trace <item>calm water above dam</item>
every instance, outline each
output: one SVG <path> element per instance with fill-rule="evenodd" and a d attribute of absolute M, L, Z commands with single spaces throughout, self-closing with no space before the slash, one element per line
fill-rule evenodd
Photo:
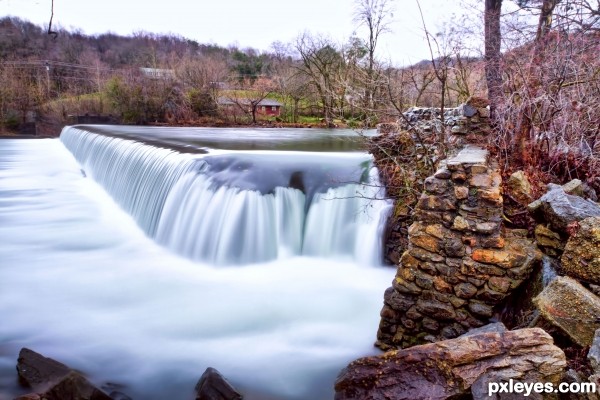
<path fill-rule="evenodd" d="M 356 357 L 372 353 L 383 293 L 393 278 L 394 270 L 379 265 L 382 225 L 388 202 L 370 199 L 381 196 L 369 158 L 352 139 L 345 143 L 348 132 L 320 133 L 289 130 L 232 130 L 95 127 L 66 128 L 60 139 L 0 140 L 0 399 L 17 394 L 15 365 L 19 349 L 26 346 L 86 373 L 96 385 L 117 384 L 134 399 L 189 399 L 198 378 L 208 365 L 217 368 L 249 399 L 332 399 L 333 382 L 339 370 Z"/>

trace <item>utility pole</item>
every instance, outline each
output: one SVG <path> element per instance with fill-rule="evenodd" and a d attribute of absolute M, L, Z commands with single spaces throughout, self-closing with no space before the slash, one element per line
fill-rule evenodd
<path fill-rule="evenodd" d="M 46 69 L 47 81 L 47 93 L 49 97 L 50 95 L 50 78 L 49 74 L 50 70 L 50 65 L 48 61 L 46 61 L 45 65 Z"/>
<path fill-rule="evenodd" d="M 100 79 L 100 73 L 99 62 L 100 61 L 96 60 L 96 78 L 98 90 L 100 93 L 101 88 Z"/>

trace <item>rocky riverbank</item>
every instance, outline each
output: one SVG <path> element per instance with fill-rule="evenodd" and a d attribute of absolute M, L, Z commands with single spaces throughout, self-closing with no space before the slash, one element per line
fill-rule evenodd
<path fill-rule="evenodd" d="M 414 206 L 406 241 L 388 243 L 388 254 L 398 254 L 396 277 L 385 293 L 376 345 L 386 351 L 383 355 L 356 360 L 341 372 L 336 383 L 336 399 L 422 399 L 489 398 L 488 383 L 505 383 L 511 380 L 524 383 L 600 382 L 600 241 L 600 204 L 593 188 L 576 179 L 564 185 L 549 184 L 545 194 L 536 200 L 526 172 L 516 171 L 504 182 L 494 160 L 484 146 L 489 130 L 489 113 L 480 100 L 445 112 L 445 122 L 454 136 L 449 142 L 460 151 L 446 160 L 435 162 L 440 167 L 423 181 L 423 191 Z M 436 132 L 438 122 L 429 123 L 436 110 L 410 110 L 397 125 L 385 126 L 382 136 L 401 137 L 408 135 L 413 143 L 428 132 Z M 563 394 L 542 392 L 532 394 L 530 398 L 598 399 L 597 394 Z M 508 229 L 518 220 L 528 221 L 530 229 Z M 502 399 L 516 398 L 514 394 L 496 394 L 490 398 Z M 503 321 L 510 330 L 495 321 Z"/>

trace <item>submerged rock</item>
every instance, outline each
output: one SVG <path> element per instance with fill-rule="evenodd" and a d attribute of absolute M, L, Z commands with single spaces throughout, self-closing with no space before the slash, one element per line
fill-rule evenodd
<path fill-rule="evenodd" d="M 205 371 L 196 385 L 196 394 L 197 392 L 196 400 L 241 400 L 243 397 L 216 369 L 209 367 Z"/>
<path fill-rule="evenodd" d="M 600 299 L 572 278 L 558 276 L 533 300 L 543 317 L 568 335 L 573 341 L 581 346 L 588 346 L 592 344 L 596 329 L 600 328 Z"/>
<path fill-rule="evenodd" d="M 576 234 L 570 237 L 568 241 L 561 259 L 562 271 L 568 275 L 597 285 L 600 284 L 600 217 L 590 217 L 579 222 L 579 228 Z"/>
<path fill-rule="evenodd" d="M 478 333 L 440 342 L 416 346 L 407 349 L 390 351 L 382 355 L 363 358 L 350 363 L 339 375 L 335 384 L 335 400 L 358 399 L 375 399 L 414 400 L 425 399 L 436 400 L 456 398 L 473 392 L 473 398 L 487 398 L 487 382 L 505 382 L 511 379 L 521 382 L 559 382 L 566 364 L 565 356 L 562 350 L 553 344 L 553 338 L 542 329 L 534 328 L 503 332 L 496 326 L 497 331 Z"/>

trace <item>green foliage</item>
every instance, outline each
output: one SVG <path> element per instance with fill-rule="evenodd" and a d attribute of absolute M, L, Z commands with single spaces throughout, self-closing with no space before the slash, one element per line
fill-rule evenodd
<path fill-rule="evenodd" d="M 107 82 L 106 89 L 106 96 L 114 109 L 120 112 L 124 123 L 143 124 L 151 122 L 164 122 L 166 111 L 171 112 L 176 111 L 177 106 L 181 104 L 181 99 L 174 92 L 171 84 L 158 80 L 131 79 L 130 81 L 125 82 L 123 78 L 117 77 L 113 77 Z"/>
<path fill-rule="evenodd" d="M 349 39 L 348 47 L 345 52 L 348 59 L 350 60 L 354 60 L 357 62 L 365 58 L 368 54 L 368 50 L 363 41 L 359 37 L 353 36 Z"/>
<path fill-rule="evenodd" d="M 121 111 L 121 115 L 124 123 L 135 123 L 141 120 L 142 111 L 139 96 L 139 91 L 135 88 L 130 87 L 123 82 L 122 78 L 118 77 L 113 77 L 106 83 L 106 96 L 114 109 Z"/>
<path fill-rule="evenodd" d="M 239 50 L 235 50 L 233 54 L 232 53 L 232 58 L 235 63 L 232 69 L 238 74 L 238 79 L 242 80 L 246 78 L 255 79 L 262 74 L 264 65 L 264 56 L 258 56 L 252 53 L 248 54 Z"/>
<path fill-rule="evenodd" d="M 196 89 L 191 89 L 187 94 L 189 101 L 191 110 L 199 116 L 216 116 L 218 110 L 217 105 L 214 99 L 209 92 Z"/>

